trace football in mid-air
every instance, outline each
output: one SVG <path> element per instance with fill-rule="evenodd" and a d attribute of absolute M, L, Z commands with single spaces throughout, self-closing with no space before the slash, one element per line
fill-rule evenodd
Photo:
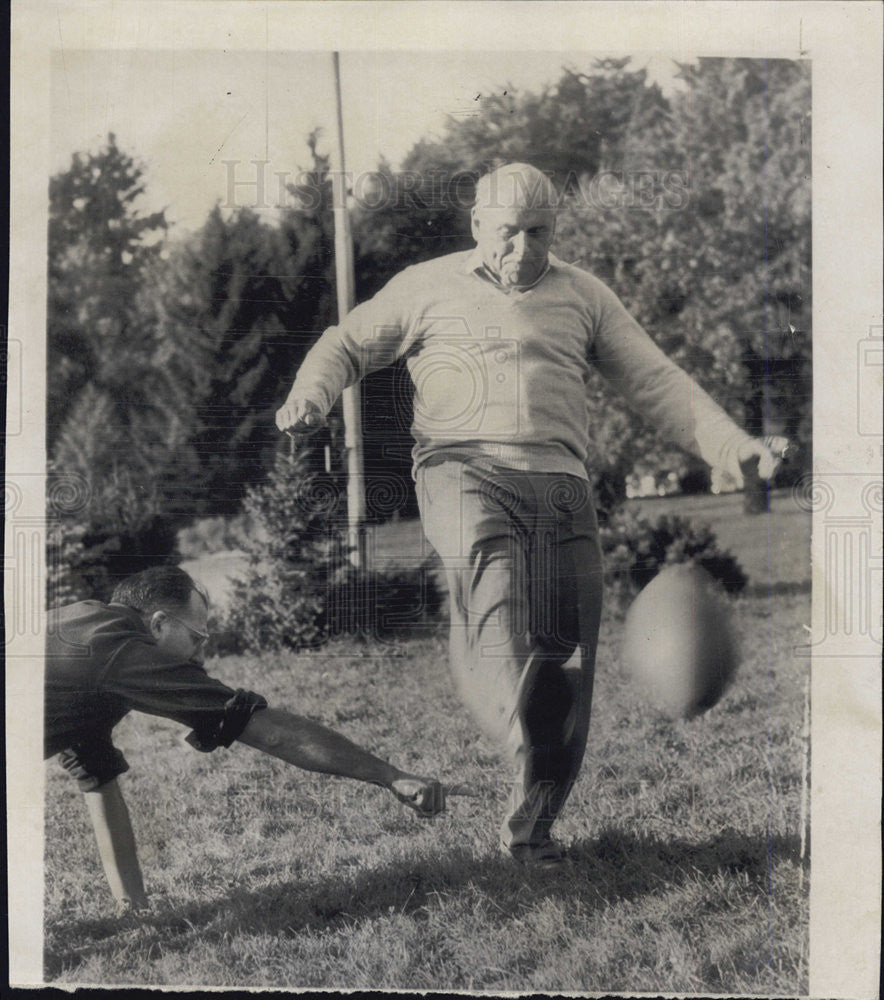
<path fill-rule="evenodd" d="M 695 717 L 713 706 L 721 697 L 736 671 L 739 655 L 726 599 L 718 593 L 709 574 L 698 565 L 687 563 L 666 567 L 637 595 L 626 616 L 622 653 L 624 666 L 654 706 L 670 719 Z"/>

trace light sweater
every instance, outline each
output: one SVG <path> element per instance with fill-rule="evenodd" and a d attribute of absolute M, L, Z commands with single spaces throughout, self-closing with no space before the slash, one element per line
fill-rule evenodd
<path fill-rule="evenodd" d="M 738 473 L 737 448 L 747 437 L 691 378 L 661 352 L 608 287 L 592 275 L 550 255 L 549 267 L 539 280 L 525 290 L 506 290 L 487 274 L 477 250 L 456 253 L 405 268 L 371 299 L 352 310 L 341 324 L 328 328 L 308 353 L 297 374 L 292 395 L 313 401 L 326 415 L 344 388 L 370 373 L 404 357 L 414 385 L 413 454 L 415 469 L 432 457 L 448 456 L 487 467 L 495 466 L 524 471 L 566 473 L 586 479 L 591 432 L 587 403 L 587 385 L 592 365 L 626 398 L 627 402 L 675 444 L 715 466 Z"/>

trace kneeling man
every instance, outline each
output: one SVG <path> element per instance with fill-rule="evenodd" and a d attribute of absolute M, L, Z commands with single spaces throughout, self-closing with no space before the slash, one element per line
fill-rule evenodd
<path fill-rule="evenodd" d="M 116 589 L 109 604 L 89 600 L 56 609 L 50 613 L 46 652 L 44 757 L 56 755 L 82 787 L 112 893 L 120 905 L 137 910 L 147 905 L 131 824 L 117 779 L 129 766 L 112 742 L 111 731 L 131 709 L 166 717 L 192 728 L 186 742 L 204 753 L 239 741 L 304 769 L 380 784 L 421 816 L 432 816 L 444 809 L 444 790 L 437 780 L 409 775 L 317 722 L 268 705 L 263 696 L 243 689 L 233 690 L 207 674 L 202 665 L 207 633 L 208 599 L 185 571 L 172 566 L 153 568 L 126 579 Z"/>

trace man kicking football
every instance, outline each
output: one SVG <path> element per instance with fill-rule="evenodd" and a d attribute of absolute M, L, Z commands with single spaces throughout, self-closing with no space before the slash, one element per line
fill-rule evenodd
<path fill-rule="evenodd" d="M 243 689 L 233 690 L 207 674 L 203 667 L 209 601 L 186 572 L 176 567 L 156 567 L 126 579 L 115 589 L 110 603 L 85 601 L 55 609 L 49 615 L 46 651 L 44 757 L 59 754 L 61 763 L 78 782 L 84 794 L 109 886 L 117 902 L 126 908 L 142 909 L 147 901 L 128 812 L 117 779 L 129 766 L 112 741 L 112 730 L 131 709 L 166 717 L 192 728 L 186 741 L 203 753 L 238 741 L 304 769 L 365 781 L 389 789 L 397 799 L 426 818 L 445 809 L 444 789 L 437 780 L 409 775 L 319 723 L 269 705 L 261 695 Z"/>
<path fill-rule="evenodd" d="M 558 198 L 549 178 L 528 164 L 510 164 L 480 178 L 471 219 L 476 250 L 455 253 L 409 267 L 324 334 L 309 352 L 276 419 L 281 431 L 307 434 L 321 426 L 342 389 L 383 366 L 404 358 L 414 383 L 413 453 L 417 493 L 424 532 L 444 562 L 451 600 L 450 663 L 462 699 L 488 734 L 498 739 L 515 772 L 512 792 L 500 831 L 500 846 L 519 863 L 554 863 L 564 854 L 550 833 L 577 777 L 586 744 L 601 607 L 603 574 L 595 509 L 587 468 L 592 466 L 592 434 L 585 395 L 591 369 L 596 369 L 673 443 L 736 476 L 753 465 L 762 479 L 772 476 L 779 459 L 763 442 L 749 437 L 680 369 L 664 356 L 611 290 L 594 276 L 551 255 Z"/>

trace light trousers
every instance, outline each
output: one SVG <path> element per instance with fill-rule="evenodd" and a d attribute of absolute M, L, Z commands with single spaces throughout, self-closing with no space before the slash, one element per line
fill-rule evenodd
<path fill-rule="evenodd" d="M 450 595 L 450 665 L 460 696 L 484 731 L 497 741 L 514 767 L 514 781 L 501 831 L 503 846 L 543 843 L 568 796 L 581 766 L 588 734 L 596 649 L 601 611 L 603 570 L 592 494 L 588 482 L 569 475 L 498 470 L 490 473 L 455 460 L 420 466 L 416 480 L 424 533 L 443 561 Z"/>

